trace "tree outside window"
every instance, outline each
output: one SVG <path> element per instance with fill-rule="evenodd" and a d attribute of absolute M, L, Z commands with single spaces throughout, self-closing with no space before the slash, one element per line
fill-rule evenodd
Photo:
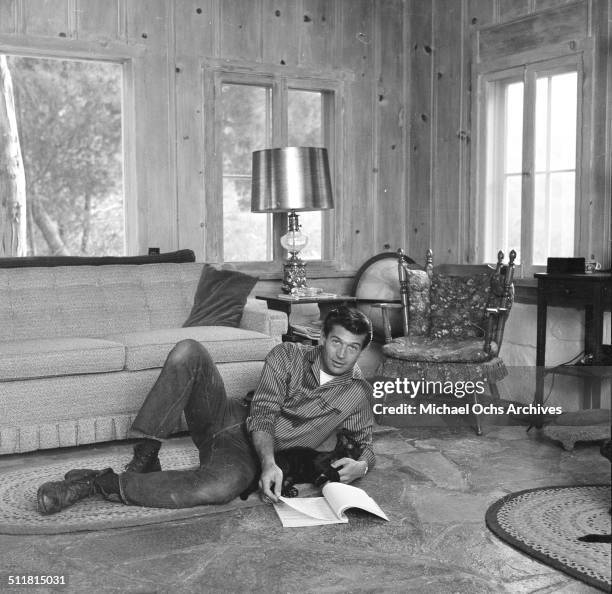
<path fill-rule="evenodd" d="M 106 62 L 0 55 L 0 67 L 3 81 L 0 113 L 7 114 L 0 121 L 4 132 L 12 121 L 11 134 L 2 133 L 3 150 L 14 157 L 11 163 L 18 166 L 21 158 L 23 185 L 13 185 L 11 193 L 4 193 L 1 206 L 0 229 L 4 238 L 15 234 L 10 228 L 17 218 L 21 232 L 19 244 L 4 241 L 0 248 L 0 256 L 32 255 L 123 255 L 125 250 L 122 133 L 122 64 Z M 10 213 L 12 204 L 18 204 L 17 212 Z"/>

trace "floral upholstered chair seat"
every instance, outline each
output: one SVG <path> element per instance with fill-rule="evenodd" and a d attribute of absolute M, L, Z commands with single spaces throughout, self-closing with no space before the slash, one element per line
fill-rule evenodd
<path fill-rule="evenodd" d="M 430 336 L 418 336 L 410 338 L 401 337 L 383 346 L 383 352 L 389 357 L 400 359 L 433 363 L 473 363 L 489 361 L 493 357 L 497 355 L 498 349 L 497 345 L 493 340 L 490 345 L 490 351 L 486 352 L 483 347 L 483 340 L 474 338 L 457 338 L 451 337 L 438 339 Z"/>

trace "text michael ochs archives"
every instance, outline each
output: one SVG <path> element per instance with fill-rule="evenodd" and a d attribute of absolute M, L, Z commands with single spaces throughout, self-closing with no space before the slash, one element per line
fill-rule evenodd
<path fill-rule="evenodd" d="M 422 414 L 449 415 L 484 414 L 492 415 L 513 414 L 542 414 L 557 415 L 563 412 L 561 406 L 547 406 L 528 404 L 505 403 L 503 405 L 489 403 L 483 404 L 476 402 L 464 402 L 455 404 L 428 402 L 403 402 L 391 405 L 387 405 L 384 400 L 374 403 L 372 412 L 376 415 L 396 415 L 400 414 L 409 415 Z M 406 398 L 412 399 L 422 396 L 431 396 L 440 395 L 453 396 L 459 399 L 464 397 L 484 394 L 486 390 L 486 384 L 485 380 L 467 381 L 438 381 L 421 379 L 413 380 L 406 378 L 396 378 L 392 380 L 373 381 L 373 396 L 376 400 L 389 396 L 401 395 Z"/>

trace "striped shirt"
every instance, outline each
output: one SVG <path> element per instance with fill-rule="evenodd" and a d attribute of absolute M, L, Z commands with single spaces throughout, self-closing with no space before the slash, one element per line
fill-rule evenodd
<path fill-rule="evenodd" d="M 375 459 L 372 447 L 372 387 L 364 378 L 360 369 L 355 365 L 353 369 L 321 385 L 320 381 L 321 355 L 322 348 L 287 342 L 274 347 L 267 356 L 259 383 L 253 398 L 247 424 L 248 432 L 265 431 L 274 437 L 275 451 L 300 446 L 318 449 L 330 437 L 334 438 L 338 429 L 344 428 L 363 449 L 360 459 L 365 461 L 371 469 L 374 465 Z"/>

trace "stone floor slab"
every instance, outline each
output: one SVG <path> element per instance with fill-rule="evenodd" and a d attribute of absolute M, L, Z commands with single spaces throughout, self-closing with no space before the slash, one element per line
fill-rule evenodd
<path fill-rule="evenodd" d="M 398 463 L 401 464 L 399 470 L 405 472 L 410 471 L 414 471 L 420 475 L 425 477 L 439 487 L 456 490 L 466 490 L 468 485 L 463 475 L 454 463 L 450 461 L 439 452 L 435 451 L 430 452 L 418 451 L 406 456 L 401 457 L 396 456 Z"/>
<path fill-rule="evenodd" d="M 484 515 L 489 506 L 495 501 L 506 494 L 502 491 L 493 491 L 485 493 L 465 493 L 447 490 L 436 487 L 419 486 L 410 491 L 405 495 L 416 510 L 419 519 L 422 524 L 447 524 L 451 525 L 476 523 L 480 525 L 484 525 Z"/>

